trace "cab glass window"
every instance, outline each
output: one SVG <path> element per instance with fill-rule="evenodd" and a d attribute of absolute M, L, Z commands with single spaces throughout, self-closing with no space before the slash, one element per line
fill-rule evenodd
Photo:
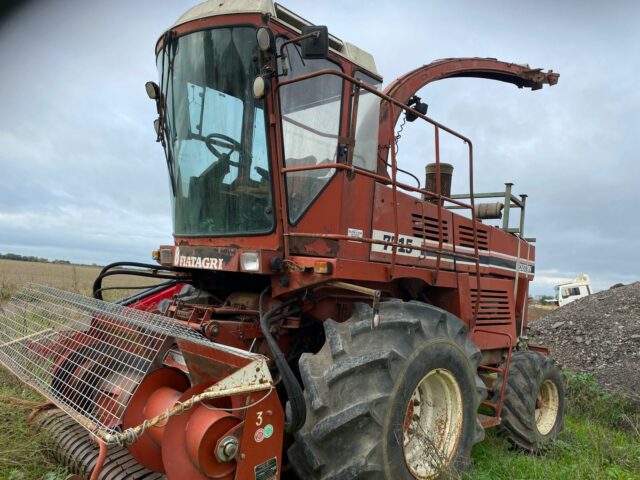
<path fill-rule="evenodd" d="M 327 74 L 287 85 L 280 89 L 280 101 L 284 147 L 284 160 L 286 167 L 312 166 L 337 162 L 343 82 L 341 78 L 333 75 Z M 308 207 L 334 175 L 335 169 L 326 168 L 287 173 L 286 178 L 289 219 L 291 223 L 297 222 Z M 285 48 L 289 65 L 289 69 L 285 79 L 297 77 L 316 71 L 326 69 L 340 70 L 338 65 L 326 59 L 302 59 L 299 45 L 288 44 Z"/>
<path fill-rule="evenodd" d="M 378 134 L 379 124 L 380 102 L 381 98 L 361 88 L 359 99 L 357 116 L 355 145 L 353 161 L 353 165 L 370 171 L 376 171 L 377 167 L 378 147 Z M 381 86 L 381 82 L 362 72 L 356 72 L 355 77 L 363 82 L 380 90 Z"/>

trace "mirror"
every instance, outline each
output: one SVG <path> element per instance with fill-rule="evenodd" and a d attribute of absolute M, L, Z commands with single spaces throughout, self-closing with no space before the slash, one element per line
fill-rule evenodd
<path fill-rule="evenodd" d="M 309 38 L 305 38 L 302 42 L 302 57 L 305 59 L 327 58 L 328 54 L 329 46 L 328 30 L 326 26 L 302 26 L 302 35 L 317 34 Z"/>

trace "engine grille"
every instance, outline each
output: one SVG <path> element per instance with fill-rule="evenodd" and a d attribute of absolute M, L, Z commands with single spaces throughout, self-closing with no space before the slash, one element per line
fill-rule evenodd
<path fill-rule="evenodd" d="M 474 239 L 473 228 L 465 225 L 459 225 L 458 229 L 459 241 L 459 245 L 469 248 L 474 248 Z M 477 234 L 478 250 L 488 250 L 489 244 L 489 231 L 486 229 L 478 227 L 477 230 Z"/>
<path fill-rule="evenodd" d="M 476 326 L 481 327 L 488 327 L 502 325 L 508 325 L 512 323 L 512 319 L 514 315 L 513 308 L 513 303 L 510 298 L 509 292 L 505 290 L 492 290 L 482 288 L 481 297 Z M 472 308 L 475 309 L 478 297 L 478 292 L 476 288 L 471 288 L 471 296 Z"/>
<path fill-rule="evenodd" d="M 0 362 L 22 380 L 29 384 L 91 431 L 99 429 L 109 432 L 116 432 L 128 403 L 143 378 L 154 366 L 154 362 L 165 345 L 175 337 L 210 346 L 211 342 L 194 330 L 164 317 L 36 284 L 27 284 L 6 304 L 0 306 Z"/>
<path fill-rule="evenodd" d="M 422 215 L 412 212 L 413 236 L 427 240 L 438 242 L 440 238 L 439 235 L 439 222 L 437 218 Z M 449 243 L 449 228 L 447 219 L 442 219 L 443 243 Z"/>

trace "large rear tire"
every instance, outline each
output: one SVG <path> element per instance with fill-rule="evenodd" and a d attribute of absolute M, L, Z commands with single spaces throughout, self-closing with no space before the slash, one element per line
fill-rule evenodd
<path fill-rule="evenodd" d="M 562 373 L 552 359 L 537 352 L 529 351 L 520 351 L 513 354 L 510 366 L 502 413 L 501 429 L 515 447 L 533 453 L 541 453 L 547 444 L 557 438 L 562 430 L 565 406 L 565 390 Z M 502 383 L 499 379 L 496 385 L 495 392 L 500 392 Z"/>
<path fill-rule="evenodd" d="M 484 432 L 477 419 L 477 409 L 485 394 L 485 386 L 476 374 L 481 352 L 467 336 L 466 328 L 462 321 L 443 310 L 422 303 L 393 301 L 380 304 L 381 323 L 377 328 L 371 328 L 372 308 L 359 303 L 352 318 L 340 324 L 328 319 L 324 324 L 326 343 L 316 355 L 304 354 L 299 361 L 308 413 L 305 425 L 295 436 L 295 442 L 288 452 L 290 461 L 299 477 L 305 480 L 344 480 L 348 479 L 393 480 L 435 478 L 451 467 L 462 469 L 468 465 L 471 447 L 483 438 Z"/>

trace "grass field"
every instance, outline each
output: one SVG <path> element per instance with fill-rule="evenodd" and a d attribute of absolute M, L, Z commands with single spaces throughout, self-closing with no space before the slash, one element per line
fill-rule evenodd
<path fill-rule="evenodd" d="M 0 302 L 8 300 L 19 287 L 27 283 L 37 283 L 84 295 L 91 295 L 93 284 L 102 267 L 20 261 L 0 259 Z M 104 280 L 103 286 L 122 286 L 151 285 L 159 282 L 155 279 L 136 277 L 114 276 Z M 104 296 L 105 300 L 111 301 L 134 292 L 134 290 L 116 290 L 105 292 Z"/>
<path fill-rule="evenodd" d="M 21 261 L 0 259 L 0 300 L 6 300 L 22 285 L 28 283 L 38 283 L 48 285 L 52 287 L 84 294 L 90 294 L 93 282 L 100 271 L 100 267 L 84 266 Z"/>
<path fill-rule="evenodd" d="M 474 472 L 468 476 L 469 480 L 514 479 L 576 480 L 589 479 L 640 480 L 640 405 L 621 395 L 605 393 L 591 376 L 565 372 L 568 403 L 564 429 L 559 438 L 542 456 L 526 455 L 511 449 L 506 441 L 494 431 L 489 431 L 486 441 L 474 447 L 473 456 L 475 465 Z"/>
<path fill-rule="evenodd" d="M 620 395 L 605 393 L 590 376 L 567 373 L 568 406 L 564 432 L 543 456 L 526 455 L 511 449 L 507 441 L 494 430 L 489 430 L 485 441 L 475 446 L 472 453 L 474 466 L 468 474 L 454 477 L 458 480 L 498 480 L 523 479 L 576 480 L 587 479 L 640 480 L 640 406 Z M 26 424 L 28 409 L 0 402 L 0 480 L 64 480 L 67 472 L 48 461 L 44 442 L 30 432 Z M 100 268 L 90 267 L 0 260 L 0 301 L 7 298 L 22 284 L 29 282 L 48 284 L 54 287 L 90 295 L 93 281 Z M 39 401 L 39 397 L 4 370 L 0 368 L 0 398 L 11 397 Z"/>

